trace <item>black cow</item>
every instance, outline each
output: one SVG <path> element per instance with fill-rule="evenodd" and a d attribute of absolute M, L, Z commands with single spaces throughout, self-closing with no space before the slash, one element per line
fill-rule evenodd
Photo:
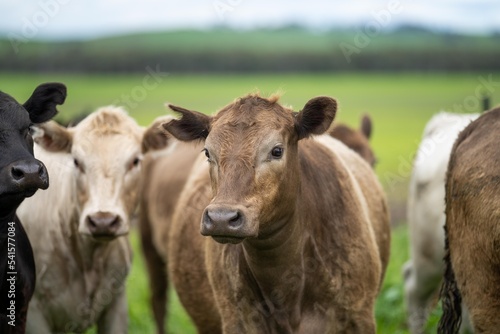
<path fill-rule="evenodd" d="M 49 184 L 48 174 L 44 165 L 33 157 L 33 140 L 30 133 L 31 125 L 47 121 L 57 113 L 56 105 L 62 104 L 66 97 L 66 87 L 59 83 L 46 83 L 37 87 L 29 99 L 22 106 L 10 96 L 0 91 L 0 333 L 24 333 L 28 306 L 35 287 L 35 267 L 32 249 L 27 236 L 20 222 L 15 213 L 17 208 L 25 198 L 33 195 L 39 188 L 46 189 Z"/>

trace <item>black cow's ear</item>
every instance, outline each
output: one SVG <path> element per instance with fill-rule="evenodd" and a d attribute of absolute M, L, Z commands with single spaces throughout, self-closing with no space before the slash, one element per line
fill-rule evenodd
<path fill-rule="evenodd" d="M 66 98 L 66 86 L 61 83 L 45 83 L 37 86 L 30 98 L 22 105 L 29 113 L 31 121 L 36 124 L 48 121 L 58 113 L 56 106 L 63 104 Z"/>
<path fill-rule="evenodd" d="M 211 117 L 199 112 L 189 110 L 169 104 L 169 108 L 176 112 L 180 113 L 182 115 L 180 119 L 175 119 L 163 124 L 163 127 L 175 137 L 182 141 L 205 140 L 209 133 L 210 129 Z"/>
<path fill-rule="evenodd" d="M 299 140 L 307 137 L 311 135 L 317 135 L 322 134 L 328 130 L 335 117 L 337 109 L 337 103 L 335 99 L 328 97 L 317 97 L 308 101 L 302 110 L 295 116 L 295 127 Z"/>

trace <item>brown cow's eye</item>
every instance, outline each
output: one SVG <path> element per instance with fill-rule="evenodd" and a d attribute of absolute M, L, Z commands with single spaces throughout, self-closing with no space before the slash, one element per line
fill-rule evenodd
<path fill-rule="evenodd" d="M 137 167 L 138 166 L 140 162 L 140 158 L 138 157 L 136 157 L 132 162 L 132 166 L 135 167 Z"/>
<path fill-rule="evenodd" d="M 205 156 L 209 159 L 210 159 L 210 155 L 207 149 L 205 149 L 207 148 L 203 149 Z"/>
<path fill-rule="evenodd" d="M 277 146 L 272 149 L 271 154 L 272 158 L 276 159 L 280 159 L 282 157 L 284 149 L 280 146 Z"/>

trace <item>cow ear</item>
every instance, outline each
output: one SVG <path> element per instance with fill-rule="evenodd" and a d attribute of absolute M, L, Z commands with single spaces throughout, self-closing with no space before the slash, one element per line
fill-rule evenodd
<path fill-rule="evenodd" d="M 159 117 L 153 121 L 153 123 L 145 130 L 142 142 L 142 153 L 144 154 L 150 151 L 163 149 L 168 146 L 172 139 L 171 135 L 164 129 L 162 125 L 174 119 L 170 116 L 162 116 L 164 117 Z"/>
<path fill-rule="evenodd" d="M 370 139 L 372 131 L 372 122 L 370 117 L 368 114 L 364 114 L 361 121 L 361 131 L 365 136 L 368 139 Z"/>
<path fill-rule="evenodd" d="M 36 143 L 46 150 L 53 152 L 65 152 L 69 153 L 71 151 L 72 141 L 73 136 L 71 131 L 53 121 L 50 121 L 45 123 L 39 124 L 36 127 L 35 133 L 33 137 Z"/>
<path fill-rule="evenodd" d="M 189 110 L 169 104 L 169 108 L 176 112 L 181 114 L 181 119 L 174 119 L 167 123 L 163 123 L 163 127 L 175 137 L 182 141 L 205 140 L 209 133 L 210 129 L 211 117 L 196 111 Z"/>
<path fill-rule="evenodd" d="M 337 108 L 337 103 L 335 99 L 328 97 L 317 97 L 308 101 L 302 110 L 295 116 L 295 127 L 299 140 L 307 137 L 311 135 L 317 135 L 322 134 L 328 130 L 336 114 Z"/>
<path fill-rule="evenodd" d="M 56 106 L 64 103 L 66 96 L 66 86 L 61 83 L 45 83 L 37 86 L 30 98 L 22 105 L 29 113 L 31 121 L 36 124 L 48 121 L 58 113 Z"/>

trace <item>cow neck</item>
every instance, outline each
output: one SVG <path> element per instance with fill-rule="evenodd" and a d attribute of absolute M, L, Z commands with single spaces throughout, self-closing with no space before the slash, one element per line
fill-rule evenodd
<path fill-rule="evenodd" d="M 16 211 L 23 199 L 16 201 L 12 200 L 8 200 L 0 201 L 0 207 L 5 207 L 9 208 L 11 209 L 4 210 L 0 208 L 0 222 L 12 222 L 15 220 L 16 216 Z"/>
<path fill-rule="evenodd" d="M 280 228 L 264 239 L 251 239 L 244 241 L 243 246 L 244 261 L 251 275 L 251 281 L 254 281 L 254 289 L 258 288 L 256 295 L 263 299 L 269 311 L 280 326 L 285 329 L 297 326 L 300 322 L 300 308 L 305 282 L 303 261 L 304 237 L 304 228 L 297 214 L 293 213 L 286 221 L 278 222 Z M 276 295 L 283 296 L 276 300 Z"/>
<path fill-rule="evenodd" d="M 78 231 L 73 231 L 72 236 L 73 243 L 72 241 L 73 252 L 77 261 L 78 265 L 82 271 L 87 272 L 91 272 L 99 270 L 100 265 L 104 256 L 103 256 L 107 251 L 112 241 L 104 242 L 99 242 L 93 239 L 92 237 L 80 234 Z"/>
<path fill-rule="evenodd" d="M 4 215 L 0 216 L 0 223 L 6 223 L 15 221 L 16 216 L 15 215 L 15 210 L 12 211 Z"/>

